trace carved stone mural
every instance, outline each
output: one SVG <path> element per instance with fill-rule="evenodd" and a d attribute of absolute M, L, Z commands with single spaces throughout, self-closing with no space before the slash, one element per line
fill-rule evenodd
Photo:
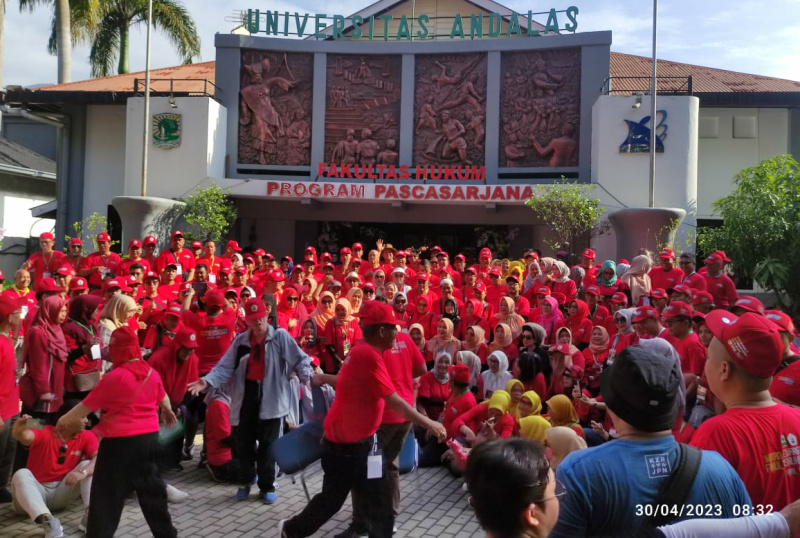
<path fill-rule="evenodd" d="M 498 158 L 500 167 L 571 167 L 578 166 L 580 121 L 580 78 L 581 60 L 580 49 L 558 49 L 543 51 L 519 51 L 502 53 L 501 70 L 503 78 L 501 92 L 500 145 Z"/>
<path fill-rule="evenodd" d="M 310 165 L 312 92 L 313 84 L 313 54 L 247 50 L 242 50 L 241 89 L 239 99 L 240 108 L 238 162 L 244 164 L 279 165 Z"/>
<path fill-rule="evenodd" d="M 417 55 L 415 61 L 414 143 L 413 160 L 415 165 L 434 165 L 441 164 L 481 166 L 485 164 L 486 71 L 487 67 L 486 53 L 463 54 Z"/>
<path fill-rule="evenodd" d="M 402 57 L 398 55 L 374 56 L 342 55 L 328 54 L 326 74 L 327 95 L 325 126 L 325 161 L 337 164 L 374 164 L 396 165 L 400 138 L 399 127 L 401 86 Z"/>

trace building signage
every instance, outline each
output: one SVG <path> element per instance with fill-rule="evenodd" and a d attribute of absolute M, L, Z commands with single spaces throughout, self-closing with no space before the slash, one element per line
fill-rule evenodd
<path fill-rule="evenodd" d="M 182 127 L 182 115 L 173 113 L 163 113 L 152 115 L 152 134 L 154 146 L 163 149 L 171 149 L 179 147 L 181 143 Z"/>
<path fill-rule="evenodd" d="M 421 14 L 411 18 L 405 15 L 397 17 L 391 14 L 385 14 L 364 18 L 358 15 L 347 18 L 341 15 L 291 13 L 287 11 L 248 9 L 246 15 L 246 28 L 252 34 L 262 33 L 269 36 L 330 38 L 335 39 L 397 40 L 428 39 L 435 36 L 431 15 Z M 513 12 L 506 17 L 498 13 L 458 14 L 452 17 L 453 21 L 449 35 L 449 39 L 466 39 L 508 37 L 522 34 L 521 20 L 527 23 L 528 37 L 563 32 L 575 32 L 578 27 L 578 7 L 571 6 L 564 10 L 552 9 L 548 12 L 536 13 L 530 10 L 526 13 Z M 532 29 L 534 15 L 548 15 L 544 30 Z M 504 18 L 508 20 L 506 29 L 501 28 Z M 484 21 L 488 22 L 488 31 L 484 33 Z M 331 26 L 330 36 L 323 31 Z"/>
<path fill-rule="evenodd" d="M 469 185 L 402 183 L 404 184 L 372 184 L 316 182 L 276 181 L 268 180 L 266 184 L 266 193 L 269 198 L 296 199 L 304 199 L 311 198 L 326 201 L 376 200 L 414 202 L 441 202 L 454 201 L 479 203 L 524 201 L 536 194 L 535 187 L 530 185 Z"/>
<path fill-rule="evenodd" d="M 339 164 L 322 162 L 318 167 L 318 175 L 322 177 L 347 179 L 400 180 L 410 180 L 413 174 L 416 180 L 485 180 L 485 166 L 471 166 L 445 165 L 435 166 L 431 165 L 421 166 L 370 164 Z"/>

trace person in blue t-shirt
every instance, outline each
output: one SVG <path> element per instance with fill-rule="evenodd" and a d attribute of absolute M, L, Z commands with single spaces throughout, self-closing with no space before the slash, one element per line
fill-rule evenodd
<path fill-rule="evenodd" d="M 558 522 L 551 535 L 556 538 L 595 535 L 617 535 L 640 528 L 646 524 L 662 484 L 677 466 L 679 445 L 671 434 L 671 428 L 677 417 L 677 408 L 674 403 L 682 377 L 679 366 L 640 346 L 632 346 L 625 349 L 614 363 L 601 375 L 601 392 L 618 434 L 615 440 L 598 447 L 572 453 L 558 466 L 556 478 L 564 484 L 567 493 L 562 501 Z M 735 470 L 717 452 L 703 451 L 700 466 L 687 499 L 679 508 L 683 507 L 683 513 L 672 521 L 679 521 L 693 517 L 734 517 L 734 506 L 750 505 L 750 497 Z M 700 511 L 692 509 L 702 504 Z"/>

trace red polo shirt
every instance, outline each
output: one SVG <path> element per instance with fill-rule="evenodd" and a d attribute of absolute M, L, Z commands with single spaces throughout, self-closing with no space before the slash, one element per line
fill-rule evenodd
<path fill-rule="evenodd" d="M 413 370 L 425 364 L 425 359 L 418 348 L 407 334 L 398 332 L 395 344 L 392 348 L 383 353 L 386 369 L 392 380 L 399 396 L 411 406 L 415 407 L 414 396 Z M 388 407 L 385 407 L 382 424 L 401 424 L 408 420 Z"/>
<path fill-rule="evenodd" d="M 107 255 L 102 255 L 98 252 L 94 252 L 86 257 L 81 265 L 80 270 L 90 269 L 94 267 L 105 267 L 107 271 L 116 275 L 118 274 L 119 267 L 121 260 L 118 254 L 111 252 Z M 101 288 L 104 271 L 91 273 L 87 278 L 91 287 Z"/>
<path fill-rule="evenodd" d="M 53 277 L 56 270 L 62 267 L 66 264 L 66 255 L 62 252 L 53 250 L 49 255 L 45 255 L 41 251 L 33 253 L 26 262 L 31 265 L 30 270 L 32 272 L 33 284 L 34 289 L 37 288 L 42 278 L 46 278 Z"/>
<path fill-rule="evenodd" d="M 91 459 L 97 451 L 99 443 L 97 437 L 90 431 L 82 431 L 69 440 L 64 441 L 57 433 L 53 426 L 46 426 L 41 430 L 30 430 L 34 435 L 34 440 L 30 447 L 26 466 L 39 483 L 59 482 L 84 459 Z M 59 464 L 57 459 L 63 455 L 63 463 Z"/>

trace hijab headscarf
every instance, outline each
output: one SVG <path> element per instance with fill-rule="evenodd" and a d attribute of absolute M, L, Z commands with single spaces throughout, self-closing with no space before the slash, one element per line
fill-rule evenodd
<path fill-rule="evenodd" d="M 508 357 L 503 351 L 497 350 L 491 353 L 487 358 L 487 363 L 490 358 L 494 357 L 498 360 L 499 364 L 498 372 L 495 374 L 489 370 L 485 370 L 489 377 L 493 379 L 496 384 L 499 381 L 503 375 L 508 373 Z"/>
<path fill-rule="evenodd" d="M 547 334 L 544 328 L 540 325 L 536 323 L 532 322 L 528 322 L 523 325 L 523 328 L 528 328 L 533 334 L 535 338 L 539 341 L 539 346 L 543 345 L 547 337 Z"/>
<path fill-rule="evenodd" d="M 472 388 L 478 385 L 478 381 L 481 371 L 481 365 L 480 358 L 474 353 L 472 351 L 464 350 L 456 353 L 456 361 L 466 365 L 470 371 L 470 380 L 469 384 Z"/>
<path fill-rule="evenodd" d="M 410 321 L 412 323 L 417 323 L 427 317 L 431 314 L 430 307 L 430 298 L 426 295 L 422 295 L 417 298 L 411 312 Z M 418 303 L 421 301 L 426 304 L 424 313 L 419 313 L 418 308 Z M 409 307 L 407 304 L 407 312 Z"/>
<path fill-rule="evenodd" d="M 547 334 L 552 334 L 555 325 L 563 319 L 563 315 L 559 308 L 558 302 L 553 296 L 546 296 L 543 301 L 549 304 L 551 308 L 551 314 L 546 316 L 541 311 L 539 323 L 545 330 Z M 547 342 L 548 344 L 552 344 L 554 342 Z"/>
<path fill-rule="evenodd" d="M 128 325 L 116 329 L 110 336 L 108 348 L 108 357 L 113 366 L 113 369 L 123 368 L 131 372 L 137 380 L 143 380 L 151 369 L 150 365 L 142 359 L 141 349 L 138 343 L 138 339 L 135 333 Z"/>
<path fill-rule="evenodd" d="M 465 308 L 465 317 L 463 318 L 467 326 L 477 325 L 483 319 L 482 317 L 483 305 L 480 300 L 474 298 L 470 298 L 466 304 L 470 304 L 473 309 L 473 313 L 471 317 L 466 314 L 466 305 Z"/>
<path fill-rule="evenodd" d="M 602 342 L 598 344 L 593 343 L 590 337 L 590 342 L 588 348 L 590 352 L 596 355 L 604 353 L 608 350 L 610 337 L 606 328 L 600 325 L 594 325 L 592 332 L 595 330 L 600 330 L 602 334 Z"/>
<path fill-rule="evenodd" d="M 584 319 L 588 319 L 590 313 L 589 308 L 586 302 L 579 299 L 574 299 L 572 302 L 576 303 L 577 309 L 575 315 L 570 315 L 569 318 L 570 325 L 575 328 L 579 327 L 579 326 Z"/>
<path fill-rule="evenodd" d="M 649 296 L 652 285 L 651 280 L 647 273 L 652 267 L 653 263 L 650 257 L 646 255 L 639 255 L 633 258 L 630 268 L 626 272 L 620 279 L 623 282 L 629 287 L 633 305 L 639 305 L 639 298 Z"/>
<path fill-rule="evenodd" d="M 268 318 L 268 324 L 272 326 L 276 331 L 278 328 L 278 317 L 277 302 L 275 296 L 271 293 L 264 293 L 262 296 L 262 301 L 265 301 L 271 305 L 271 309 Z"/>
<path fill-rule="evenodd" d="M 424 351 L 426 348 L 425 332 L 423 327 L 420 323 L 415 323 L 410 325 L 409 330 L 409 336 L 412 331 L 416 329 L 421 333 L 422 337 L 422 345 L 420 351 Z"/>
<path fill-rule="evenodd" d="M 114 330 L 127 325 L 127 322 L 121 322 L 127 311 L 136 309 L 137 305 L 134 299 L 124 294 L 118 294 L 111 297 L 102 310 L 100 317 L 100 323 L 113 332 Z"/>
<path fill-rule="evenodd" d="M 571 400 L 565 394 L 557 394 L 547 401 L 549 412 L 550 421 L 553 426 L 565 426 L 570 427 L 574 425 L 578 422 L 578 418 L 576 410 Z"/>
<path fill-rule="evenodd" d="M 511 398 L 509 393 L 504 390 L 497 390 L 493 392 L 488 401 L 488 409 L 496 409 L 500 411 L 504 414 L 508 412 L 510 404 Z"/>
<path fill-rule="evenodd" d="M 598 285 L 609 287 L 614 285 L 617 281 L 616 264 L 613 260 L 607 260 L 603 262 L 602 267 L 597 276 L 597 281 Z M 611 279 L 606 279 L 604 276 L 604 271 L 607 269 L 613 269 L 613 275 Z"/>
<path fill-rule="evenodd" d="M 462 349 L 469 351 L 477 355 L 481 347 L 485 342 L 485 330 L 477 324 L 467 328 L 473 330 L 474 336 L 474 342 L 470 344 L 467 339 L 470 337 L 467 335 L 462 343 Z"/>
<path fill-rule="evenodd" d="M 30 328 L 32 329 L 36 328 L 42 332 L 48 347 L 48 352 L 61 362 L 65 362 L 69 352 L 62 328 L 58 321 L 59 315 L 66 302 L 61 296 L 56 295 L 45 298 L 42 302 L 41 306 L 37 311 Z M 24 346 L 23 355 L 28 347 Z M 128 298 L 133 304 L 133 299 Z"/>
<path fill-rule="evenodd" d="M 326 291 L 321 293 L 318 301 L 316 310 L 312 313 L 311 317 L 317 324 L 319 330 L 322 330 L 330 319 L 334 317 L 335 310 L 334 301 L 335 301 L 334 296 L 331 292 Z M 326 307 L 323 303 L 323 299 L 327 297 L 332 300 L 330 307 Z"/>
<path fill-rule="evenodd" d="M 445 309 L 442 313 L 442 317 L 445 319 L 449 319 L 454 325 L 460 321 L 459 312 L 458 306 L 454 298 L 446 299 L 444 303 Z M 453 306 L 453 314 L 449 314 L 446 312 L 446 308 L 449 303 Z"/>
<path fill-rule="evenodd" d="M 517 379 L 510 379 L 506 385 L 505 390 L 510 396 L 511 392 L 515 386 L 519 385 L 523 390 L 524 394 L 524 387 L 521 381 Z M 516 414 L 517 410 L 517 404 L 510 400 L 508 411 L 511 414 Z"/>
<path fill-rule="evenodd" d="M 554 458 L 551 463 L 551 467 L 554 471 L 567 455 L 578 450 L 587 449 L 587 442 L 582 438 L 571 428 L 560 426 L 556 426 L 546 430 L 546 436 L 547 446 L 550 448 Z"/>
<path fill-rule="evenodd" d="M 290 317 L 295 317 L 299 303 L 299 296 L 298 292 L 292 287 L 284 288 L 282 299 L 280 303 L 277 307 L 279 311 L 285 314 Z M 294 302 L 290 305 L 289 301 L 285 300 L 290 297 L 296 297 L 298 301 Z M 251 297 L 253 296 L 251 293 Z"/>
<path fill-rule="evenodd" d="M 525 278 L 523 285 L 523 293 L 525 293 L 533 286 L 534 286 L 537 279 L 541 273 L 541 269 L 537 261 L 535 261 L 528 265 L 528 272 Z"/>
<path fill-rule="evenodd" d="M 617 278 L 619 278 L 626 273 L 629 268 L 630 268 L 630 264 L 626 263 L 618 263 L 616 266 L 616 272 Z"/>
<path fill-rule="evenodd" d="M 521 334 L 522 326 L 525 322 L 524 318 L 515 312 L 515 305 L 514 300 L 507 296 L 500 299 L 500 303 L 506 305 L 508 310 L 508 315 L 506 316 L 499 312 L 493 316 L 501 321 L 503 323 L 511 330 L 511 339 L 514 340 L 518 338 Z"/>
<path fill-rule="evenodd" d="M 346 299 L 350 302 L 351 306 L 351 312 L 354 307 L 353 304 L 354 299 L 353 299 L 356 293 L 361 293 L 362 295 L 362 305 L 363 303 L 363 291 L 357 286 L 352 288 L 346 293 Z M 359 310 L 360 308 L 362 306 L 359 306 Z"/>
<path fill-rule="evenodd" d="M 94 315 L 102 299 L 98 296 L 85 294 L 77 297 L 70 302 L 68 315 L 69 319 L 79 323 L 88 329 L 94 324 Z"/>
<path fill-rule="evenodd" d="M 667 340 L 657 337 L 649 339 L 640 339 L 638 344 L 678 364 L 680 369 L 680 358 L 676 350 Z M 676 397 L 676 403 L 681 415 L 686 405 L 686 391 L 684 383 L 679 383 L 679 391 Z"/>
<path fill-rule="evenodd" d="M 522 397 L 527 399 L 531 402 L 532 406 L 532 412 L 529 416 L 540 415 L 542 408 L 541 399 L 537 392 L 531 390 L 523 393 Z M 519 408 L 517 413 L 519 416 Z M 523 416 L 519 418 L 524 418 Z"/>
<path fill-rule="evenodd" d="M 539 283 L 544 284 L 548 283 L 548 276 L 552 270 L 557 260 L 553 258 L 549 257 L 541 258 L 541 262 L 544 267 L 543 271 L 541 271 L 537 277 Z"/>
<path fill-rule="evenodd" d="M 441 384 L 445 384 L 449 382 L 449 367 L 442 376 L 441 374 L 440 376 L 437 366 L 439 360 L 443 357 L 447 357 L 452 365 L 452 358 L 449 352 L 445 350 L 441 350 L 436 356 L 434 362 L 434 367 L 432 372 L 436 380 Z"/>
<path fill-rule="evenodd" d="M 344 322 L 347 323 L 353 320 L 352 311 L 352 307 L 348 299 L 344 298 L 341 298 L 336 301 L 334 309 L 335 309 L 341 306 L 346 309 L 346 316 Z M 334 319 L 336 324 L 340 324 L 338 317 L 334 315 Z"/>
<path fill-rule="evenodd" d="M 502 327 L 503 331 L 503 339 L 498 341 L 496 330 L 495 333 L 495 339 L 490 346 L 490 350 L 495 351 L 501 351 L 505 349 L 510 346 L 513 340 L 512 332 L 510 328 L 507 324 L 503 323 L 498 323 L 496 327 Z M 507 358 L 506 363 L 507 365 Z"/>
<path fill-rule="evenodd" d="M 565 263 L 561 261 L 556 261 L 554 265 L 557 273 L 558 274 L 553 276 L 553 281 L 561 283 L 565 283 L 569 281 L 570 274 L 570 270 L 569 266 Z"/>
<path fill-rule="evenodd" d="M 625 309 L 620 309 L 612 316 L 616 317 L 618 315 L 624 317 L 627 323 L 626 329 L 624 333 L 619 332 L 616 334 L 628 334 L 633 331 L 632 322 L 632 318 L 634 311 L 635 313 L 635 308 L 629 308 Z"/>
<path fill-rule="evenodd" d="M 520 419 L 520 433 L 522 437 L 528 440 L 537 442 L 541 444 L 545 443 L 547 439 L 546 432 L 551 428 L 551 424 L 545 419 L 538 415 L 532 415 Z"/>

